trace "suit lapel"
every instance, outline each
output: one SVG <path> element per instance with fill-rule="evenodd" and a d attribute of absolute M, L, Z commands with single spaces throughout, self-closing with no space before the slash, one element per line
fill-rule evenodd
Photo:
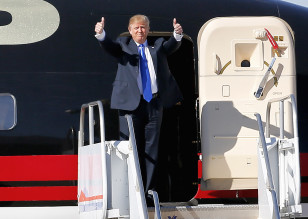
<path fill-rule="evenodd" d="M 135 54 L 139 55 L 138 50 L 138 48 L 136 44 L 132 38 L 129 42 L 128 46 L 130 50 L 131 50 L 133 54 Z"/>
<path fill-rule="evenodd" d="M 131 56 L 135 56 L 137 60 L 137 65 L 134 67 L 135 69 L 132 73 L 137 83 L 137 79 L 139 74 L 139 55 L 138 48 L 134 40 L 131 38 L 127 46 L 130 54 Z"/>

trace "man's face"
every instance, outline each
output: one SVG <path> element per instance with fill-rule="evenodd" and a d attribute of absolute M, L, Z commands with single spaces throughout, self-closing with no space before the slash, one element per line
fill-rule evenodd
<path fill-rule="evenodd" d="M 137 22 L 133 23 L 129 26 L 129 31 L 134 41 L 140 44 L 142 44 L 146 41 L 149 30 L 149 26 L 144 22 L 142 21 Z"/>

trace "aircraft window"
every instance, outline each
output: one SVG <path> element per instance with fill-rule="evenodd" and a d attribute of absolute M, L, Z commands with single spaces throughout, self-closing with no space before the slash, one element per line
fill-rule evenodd
<path fill-rule="evenodd" d="M 250 67 L 250 61 L 247 60 L 243 60 L 241 63 L 241 67 Z"/>
<path fill-rule="evenodd" d="M 0 26 L 3 26 L 8 25 L 12 22 L 12 18 L 11 14 L 5 11 L 0 11 Z"/>
<path fill-rule="evenodd" d="M 16 125 L 17 121 L 17 111 L 16 100 L 14 96 L 10 94 L 6 93 L 0 93 L 0 130 L 9 130 L 13 129 Z"/>

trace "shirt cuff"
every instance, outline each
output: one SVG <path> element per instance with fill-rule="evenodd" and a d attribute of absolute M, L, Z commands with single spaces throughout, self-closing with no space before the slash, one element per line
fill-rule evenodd
<path fill-rule="evenodd" d="M 98 38 L 96 39 L 100 41 L 104 41 L 105 37 L 106 34 L 104 30 L 103 31 L 101 34 L 96 34 L 95 37 Z"/>
<path fill-rule="evenodd" d="M 173 33 L 174 37 L 177 41 L 181 41 L 181 40 L 183 36 L 183 34 L 179 34 L 175 33 L 175 30 Z"/>

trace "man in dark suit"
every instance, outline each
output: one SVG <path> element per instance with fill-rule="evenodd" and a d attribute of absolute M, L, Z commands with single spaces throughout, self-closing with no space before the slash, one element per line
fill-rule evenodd
<path fill-rule="evenodd" d="M 127 134 L 127 125 L 123 128 L 123 119 L 125 114 L 129 114 L 132 116 L 137 146 L 145 193 L 150 189 L 155 190 L 155 180 L 154 173 L 158 157 L 158 145 L 163 112 L 163 107 L 171 107 L 182 100 L 182 96 L 177 84 L 168 67 L 167 56 L 171 54 L 178 49 L 181 43 L 182 36 L 183 31 L 181 25 L 176 22 L 176 19 L 173 20 L 174 33 L 167 41 L 163 38 L 158 38 L 153 45 L 148 45 L 147 37 L 150 29 L 149 20 L 145 15 L 136 15 L 130 18 L 128 29 L 131 37 L 120 37 L 115 41 L 110 39 L 104 30 L 105 24 L 104 16 L 95 26 L 96 37 L 99 41 L 101 45 L 108 53 L 117 58 L 118 62 L 118 68 L 116 77 L 113 85 L 113 89 L 111 99 L 111 108 L 119 109 L 120 121 L 120 135 Z"/>

